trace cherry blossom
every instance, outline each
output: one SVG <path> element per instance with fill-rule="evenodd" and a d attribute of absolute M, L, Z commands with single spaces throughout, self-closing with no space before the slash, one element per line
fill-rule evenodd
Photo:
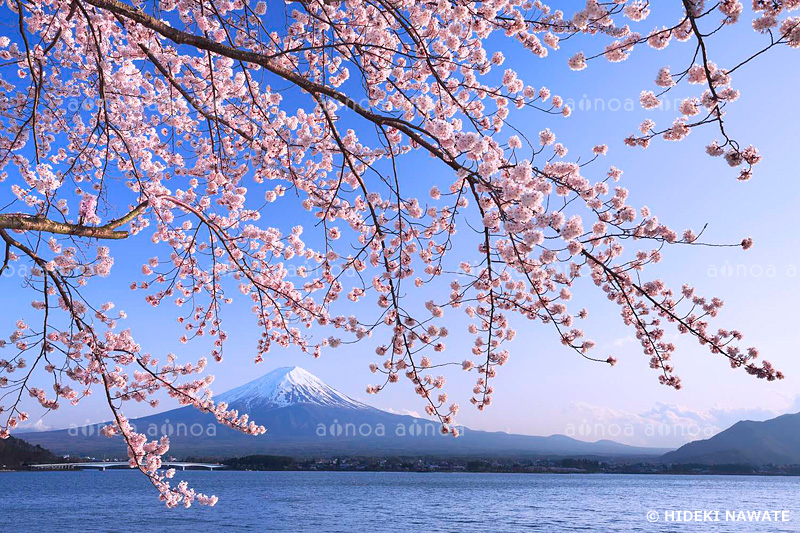
<path fill-rule="evenodd" d="M 771 382 L 784 376 L 753 347 L 742 347 L 740 331 L 711 326 L 724 301 L 698 294 L 690 284 L 675 290 L 647 272 L 673 246 L 705 246 L 701 231 L 671 229 L 647 208 L 630 204 L 620 168 L 598 168 L 614 140 L 636 148 L 703 134 L 706 153 L 736 170 L 738 180 L 750 180 L 761 157 L 755 146 L 739 142 L 724 119 L 740 96 L 735 84 L 748 63 L 776 46 L 800 47 L 800 0 L 757 2 L 682 0 L 670 6 L 640 0 L 590 1 L 571 13 L 534 1 L 441 2 L 337 0 L 269 1 L 167 0 L 153 4 L 111 0 L 12 0 L 6 5 L 19 27 L 6 26 L 0 39 L 0 179 L 8 197 L 0 214 L 4 258 L 0 271 L 24 264 L 33 320 L 18 320 L 0 340 L 0 438 L 6 438 L 34 411 L 57 411 L 98 391 L 107 402 L 111 420 L 102 433 L 125 441 L 131 466 L 146 475 L 167 506 L 216 503 L 216 497 L 195 492 L 161 465 L 170 441 L 138 434 L 123 412 L 130 401 L 156 406 L 160 395 L 202 411 L 226 426 L 255 436 L 267 429 L 213 398 L 210 367 L 224 360 L 230 304 L 246 301 L 260 335 L 252 356 L 259 363 L 275 348 L 292 348 L 312 357 L 360 341 L 375 350 L 369 394 L 406 380 L 444 432 L 457 436 L 454 419 L 459 409 L 446 393 L 448 371 L 473 373 L 472 404 L 482 411 L 491 405 L 496 374 L 514 359 L 516 329 L 537 322 L 578 357 L 614 366 L 618 360 L 609 354 L 594 356 L 595 344 L 579 325 L 589 314 L 573 300 L 594 285 L 633 331 L 661 384 L 682 388 L 671 359 L 676 350 L 666 328 L 691 337 L 734 367 Z M 588 152 L 556 141 L 572 112 L 562 96 L 504 64 L 506 51 L 524 49 L 530 62 L 563 61 L 565 76 L 577 76 L 600 60 L 623 62 L 642 48 L 683 47 L 684 64 L 656 65 L 639 97 L 645 110 L 659 107 L 665 95 L 680 88 L 688 92 L 670 126 L 646 118 L 627 139 L 598 139 Z M 150 305 L 174 310 L 175 339 L 188 348 L 180 354 L 153 354 L 135 318 L 87 288 L 116 278 L 113 242 L 148 250 L 136 277 L 123 283 Z M 770 40 L 732 64 L 718 65 L 710 57 L 708 43 L 716 34 L 748 30 Z M 549 116 L 564 126 L 513 124 L 519 108 Z M 447 325 L 463 312 L 469 320 L 457 355 Z M 420 153 L 430 161 L 426 169 L 409 175 L 405 161 Z M 659 9 L 676 20 L 654 27 L 647 20 Z M 568 40 L 585 48 L 567 58 L 560 50 Z M 747 237 L 733 246 L 750 249 L 754 241 Z"/>

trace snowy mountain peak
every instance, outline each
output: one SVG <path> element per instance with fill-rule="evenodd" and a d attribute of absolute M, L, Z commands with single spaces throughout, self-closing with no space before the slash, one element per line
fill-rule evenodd
<path fill-rule="evenodd" d="M 278 368 L 250 382 L 219 395 L 215 400 L 226 402 L 230 405 L 238 404 L 239 408 L 251 409 L 255 407 L 269 407 L 276 408 L 299 404 L 307 404 L 354 409 L 373 409 L 365 404 L 356 401 L 330 387 L 318 378 L 304 369 L 297 366 Z"/>

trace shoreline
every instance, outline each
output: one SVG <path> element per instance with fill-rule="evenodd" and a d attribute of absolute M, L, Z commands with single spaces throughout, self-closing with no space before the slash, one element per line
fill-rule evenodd
<path fill-rule="evenodd" d="M 423 470 L 417 471 L 397 470 L 262 470 L 224 468 L 212 472 L 205 469 L 190 469 L 178 471 L 178 473 L 189 472 L 204 472 L 216 474 L 220 472 L 253 472 L 276 473 L 328 473 L 371 474 L 378 473 L 397 474 L 395 473 L 430 475 L 440 474 L 447 475 L 481 475 L 485 474 L 522 475 L 546 475 L 563 476 L 567 475 L 586 476 L 601 476 L 605 475 L 618 476 L 669 476 L 702 477 L 763 477 L 767 478 L 776 477 L 800 477 L 800 474 L 792 473 L 755 472 L 751 473 L 739 472 L 732 473 L 714 472 L 600 472 L 578 471 L 543 471 L 533 472 L 511 471 L 443 471 Z M 111 471 L 130 472 L 136 470 L 129 468 L 108 468 L 103 471 L 91 468 L 61 469 L 41 469 L 23 468 L 21 469 L 0 469 L 0 474 L 25 472 L 40 473 L 67 473 L 90 472 L 106 473 Z"/>

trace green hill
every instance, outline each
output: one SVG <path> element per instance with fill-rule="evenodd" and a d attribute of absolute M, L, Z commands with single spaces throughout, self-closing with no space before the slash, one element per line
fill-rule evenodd
<path fill-rule="evenodd" d="M 0 439 L 0 469 L 18 469 L 32 463 L 45 463 L 60 462 L 60 458 L 41 446 L 30 444 L 24 440 L 13 437 L 5 439 Z"/>

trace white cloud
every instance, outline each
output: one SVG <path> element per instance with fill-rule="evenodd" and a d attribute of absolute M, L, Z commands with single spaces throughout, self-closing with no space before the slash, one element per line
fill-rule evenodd
<path fill-rule="evenodd" d="M 615 347 L 620 347 L 629 344 L 633 344 L 638 341 L 632 336 L 626 336 L 619 338 L 615 339 L 611 344 Z"/>
<path fill-rule="evenodd" d="M 429 418 L 426 416 L 422 415 L 417 411 L 413 410 L 403 409 L 398 410 L 390 408 L 385 408 L 383 410 L 393 414 L 403 415 L 407 416 L 411 416 L 417 418 Z"/>
<path fill-rule="evenodd" d="M 53 429 L 53 427 L 44 424 L 43 418 L 42 420 L 41 418 L 34 423 L 28 422 L 20 424 L 17 429 L 18 433 L 34 432 L 47 431 Z"/>
<path fill-rule="evenodd" d="M 632 445 L 655 447 L 678 447 L 691 441 L 709 438 L 741 420 L 767 420 L 788 411 L 786 410 L 776 411 L 759 408 L 736 408 L 716 407 L 706 410 L 699 410 L 672 404 L 657 403 L 649 410 L 637 413 L 581 402 L 574 402 L 563 412 L 567 423 L 564 434 L 578 439 L 591 441 L 607 439 Z M 800 410 L 800 396 L 788 408 L 789 412 Z"/>

